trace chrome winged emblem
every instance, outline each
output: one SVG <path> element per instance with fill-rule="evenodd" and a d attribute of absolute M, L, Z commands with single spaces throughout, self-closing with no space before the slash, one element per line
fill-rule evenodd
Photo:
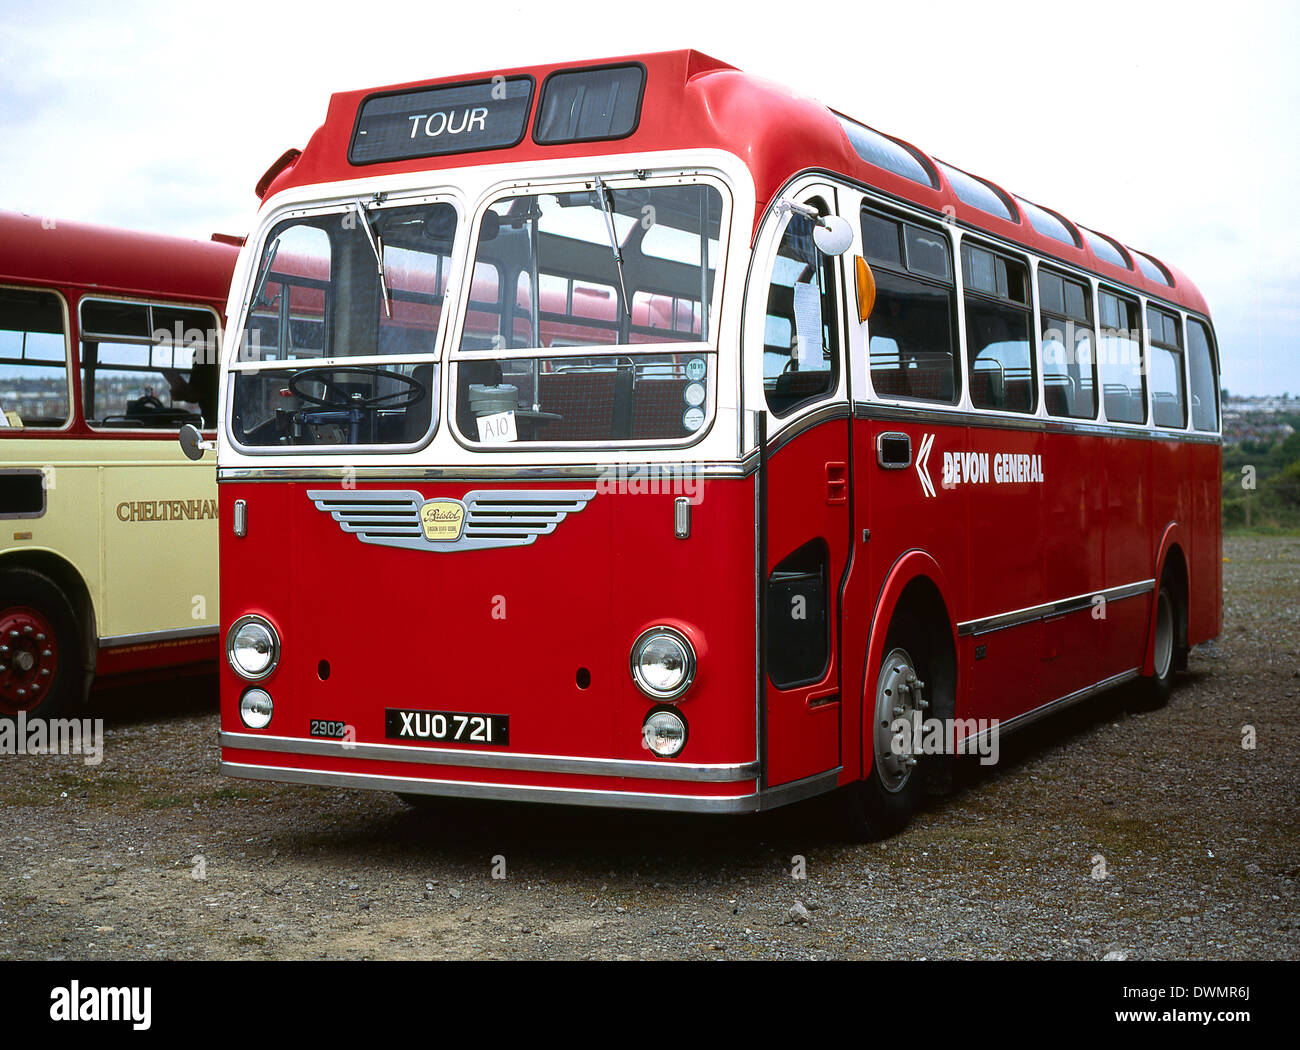
<path fill-rule="evenodd" d="M 438 498 L 428 499 L 415 490 L 310 490 L 306 493 L 320 511 L 330 514 L 344 532 L 357 535 L 361 542 L 422 551 L 447 552 L 530 545 L 540 536 L 551 533 L 567 515 L 582 511 L 595 494 L 595 490 L 473 490 L 459 499 Z"/>

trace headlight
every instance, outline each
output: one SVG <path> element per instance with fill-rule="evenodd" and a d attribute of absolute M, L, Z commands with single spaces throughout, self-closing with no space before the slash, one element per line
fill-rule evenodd
<path fill-rule="evenodd" d="M 269 693 L 259 688 L 252 688 L 245 691 L 240 700 L 240 716 L 245 726 L 251 729 L 263 729 L 270 723 L 273 712 L 273 703 Z"/>
<path fill-rule="evenodd" d="M 631 650 L 631 673 L 638 687 L 648 696 L 657 700 L 671 700 L 681 696 L 691 685 L 696 673 L 696 655 L 688 639 L 680 632 L 668 627 L 660 626 L 648 630 L 637 638 Z"/>
<path fill-rule="evenodd" d="M 643 726 L 643 740 L 646 747 L 659 757 L 672 757 L 678 754 L 684 746 L 687 738 L 687 724 L 680 712 L 673 708 L 658 708 L 651 712 Z"/>
<path fill-rule="evenodd" d="M 235 672 L 248 680 L 255 681 L 266 677 L 274 670 L 279 658 L 280 643 L 275 631 L 269 622 L 260 617 L 250 615 L 238 618 L 228 631 L 226 648 L 228 660 Z"/>

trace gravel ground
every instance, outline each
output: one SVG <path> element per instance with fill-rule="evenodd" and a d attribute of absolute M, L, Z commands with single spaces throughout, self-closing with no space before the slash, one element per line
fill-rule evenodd
<path fill-rule="evenodd" d="M 1049 959 L 1300 958 L 1297 703 L 1300 686 L 1300 539 L 1250 539 L 1225 542 L 1225 635 L 1197 649 L 1167 709 L 1130 716 L 1119 693 L 1105 696 L 1006 740 L 995 770 L 970 769 L 958 790 L 888 842 L 858 846 L 842 839 L 825 803 L 816 802 L 752 818 L 690 818 L 484 803 L 417 812 L 387 794 L 258 784 L 217 777 L 215 685 L 205 678 L 97 693 L 91 714 L 107 719 L 105 760 L 95 768 L 74 757 L 1 757 L 7 832 L 0 841 L 0 959 L 195 958 L 992 958 Z M 806 858 L 806 879 L 791 878 L 794 856 Z M 1241 747 L 1246 724 L 1255 726 L 1257 747 Z"/>

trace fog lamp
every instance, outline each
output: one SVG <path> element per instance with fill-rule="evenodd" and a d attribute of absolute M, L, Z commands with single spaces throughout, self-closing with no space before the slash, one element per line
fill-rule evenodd
<path fill-rule="evenodd" d="M 686 742 L 688 732 L 686 720 L 676 708 L 658 708 L 650 713 L 643 724 L 643 739 L 645 746 L 657 756 L 666 758 L 674 756 L 681 752 Z"/>
<path fill-rule="evenodd" d="M 270 723 L 273 713 L 273 704 L 272 699 L 268 692 L 260 688 L 251 688 L 244 692 L 240 701 L 240 716 L 245 726 L 251 729 L 263 729 Z"/>

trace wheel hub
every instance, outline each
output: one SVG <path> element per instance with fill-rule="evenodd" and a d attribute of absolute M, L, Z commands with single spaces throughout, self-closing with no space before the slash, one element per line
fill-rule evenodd
<path fill-rule="evenodd" d="M 18 606 L 0 610 L 0 714 L 13 714 L 34 708 L 48 697 L 54 681 L 58 664 L 58 653 L 52 627 L 42 613 L 30 607 Z"/>
<path fill-rule="evenodd" d="M 904 787 L 917 763 L 910 728 L 915 716 L 930 707 L 924 696 L 925 683 L 918 678 L 911 656 L 903 648 L 896 648 L 886 654 L 882 662 L 878 683 L 875 711 L 875 758 L 879 779 L 887 791 L 896 792 Z M 901 748 L 896 750 L 895 721 L 905 719 L 910 729 L 902 735 Z"/>

